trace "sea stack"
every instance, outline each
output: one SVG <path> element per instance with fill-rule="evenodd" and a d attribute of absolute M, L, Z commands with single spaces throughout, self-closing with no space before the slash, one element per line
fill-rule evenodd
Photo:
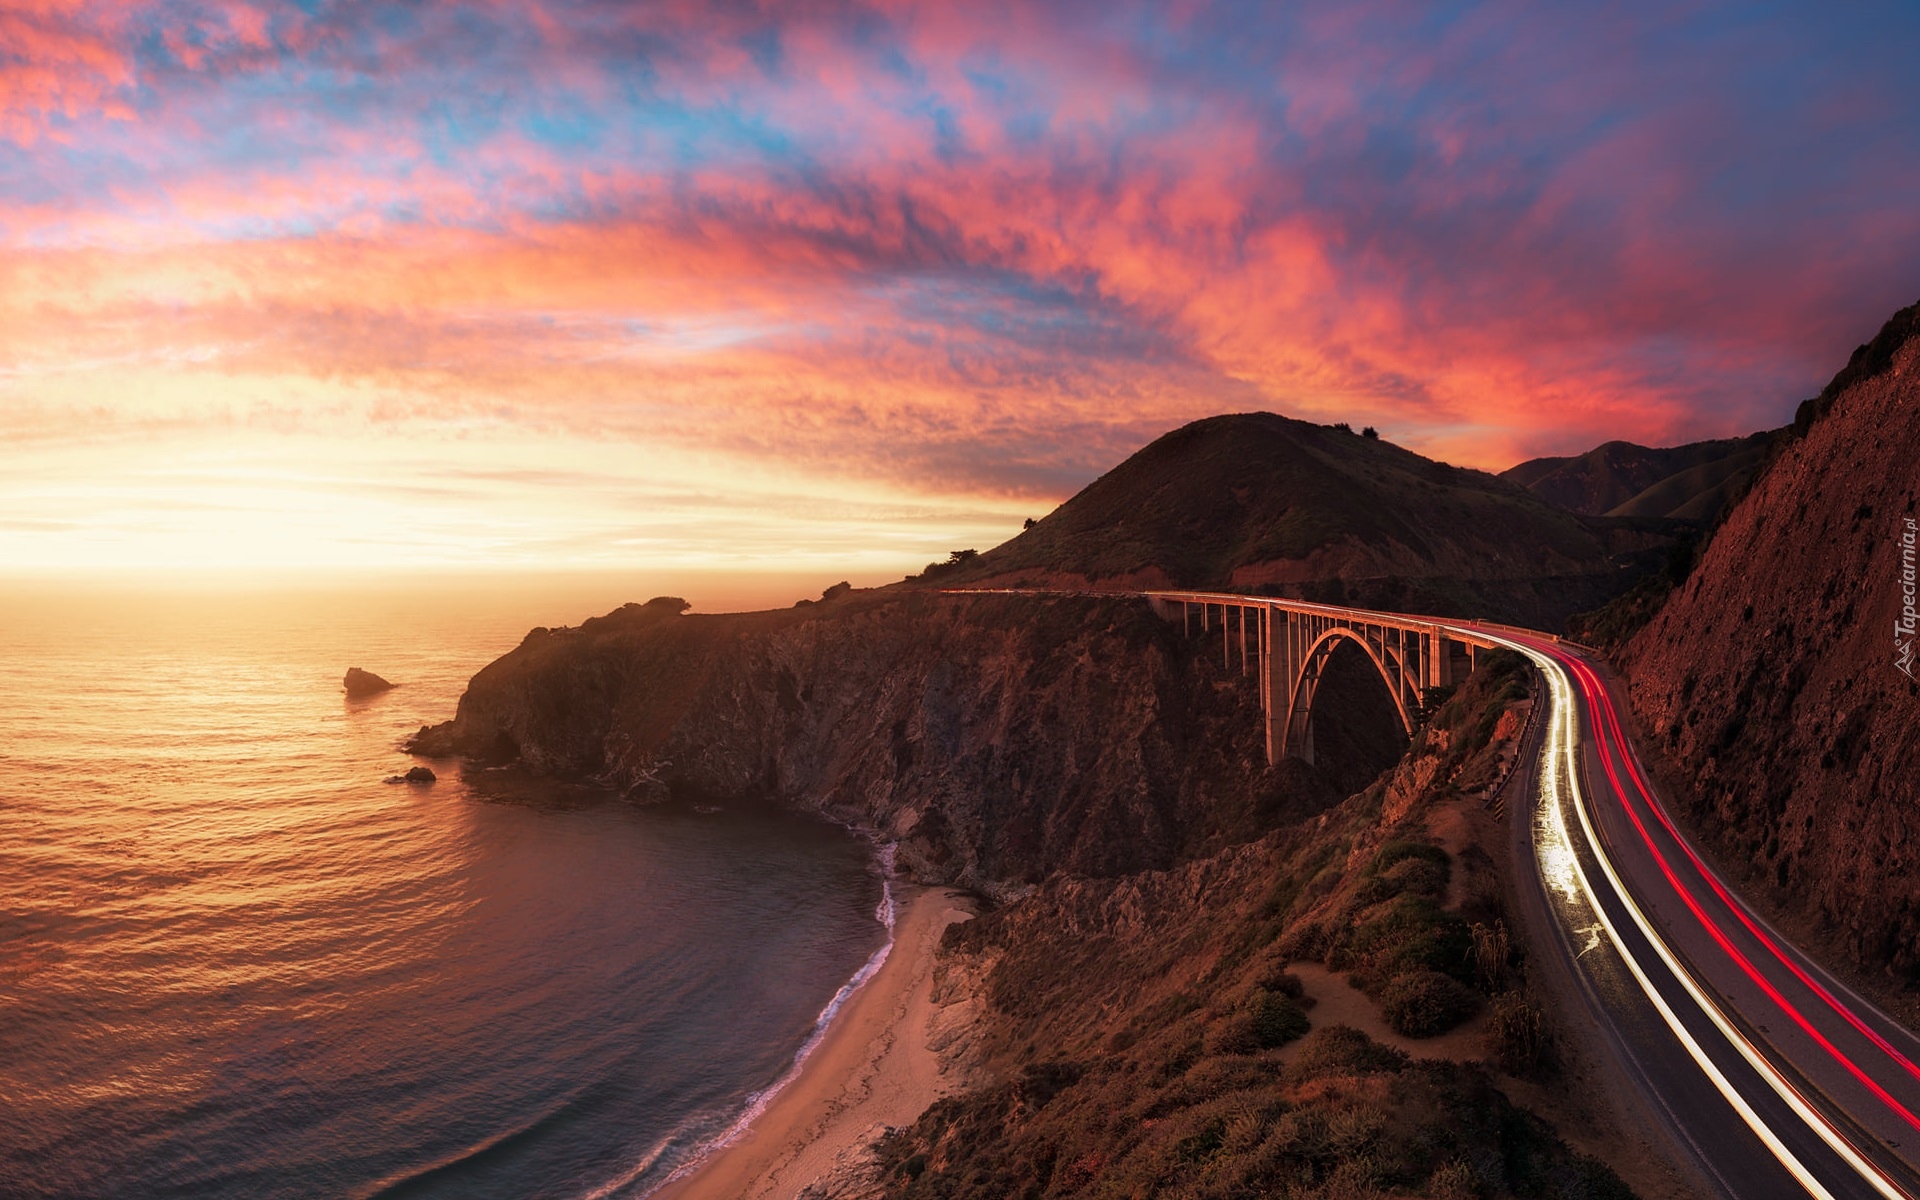
<path fill-rule="evenodd" d="M 342 684 L 348 697 L 362 697 L 378 694 L 392 689 L 396 685 L 375 674 L 352 666 L 346 673 Z"/>

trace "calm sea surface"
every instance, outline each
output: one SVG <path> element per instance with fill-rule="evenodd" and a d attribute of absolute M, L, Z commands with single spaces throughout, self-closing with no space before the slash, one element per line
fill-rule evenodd
<path fill-rule="evenodd" d="M 411 764 L 393 747 L 419 724 L 448 718 L 468 677 L 536 625 L 571 624 L 640 595 L 587 587 L 484 586 L 468 579 L 456 587 L 380 587 L 206 595 L 0 585 L 0 1196 L 639 1196 L 739 1117 L 752 1094 L 780 1079 L 836 994 L 885 942 L 879 883 L 866 845 L 828 825 L 741 806 L 644 808 L 577 793 L 558 806 L 480 801 L 450 772 L 423 788 L 381 782 Z M 338 680 L 354 664 L 405 685 L 367 703 L 345 701 Z"/>

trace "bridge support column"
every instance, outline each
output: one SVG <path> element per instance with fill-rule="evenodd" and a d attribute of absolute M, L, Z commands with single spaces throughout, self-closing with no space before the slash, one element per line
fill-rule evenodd
<path fill-rule="evenodd" d="M 1426 687 L 1442 687 L 1451 686 L 1452 678 L 1450 653 L 1445 638 L 1439 629 L 1432 628 L 1422 633 L 1422 654 Z"/>
<path fill-rule="evenodd" d="M 1277 764 L 1286 754 L 1287 733 L 1291 717 L 1291 703 L 1296 672 L 1295 658 L 1297 615 L 1283 609 L 1267 607 L 1262 610 L 1267 627 L 1264 681 L 1267 759 L 1270 765 Z"/>

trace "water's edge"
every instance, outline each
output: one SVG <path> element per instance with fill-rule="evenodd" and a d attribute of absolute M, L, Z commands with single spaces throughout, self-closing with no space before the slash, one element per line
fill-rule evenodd
<path fill-rule="evenodd" d="M 719 1133 L 697 1144 L 683 1161 L 664 1178 L 639 1194 L 639 1200 L 645 1200 L 672 1184 L 698 1172 L 715 1154 L 738 1141 L 766 1111 L 775 1099 L 800 1077 L 808 1060 L 830 1031 L 833 1023 L 845 1006 L 883 967 L 895 946 L 897 907 L 894 891 L 896 843 L 879 841 L 876 831 L 848 824 L 842 827 L 873 846 L 873 865 L 882 885 L 882 897 L 874 916 L 886 929 L 886 940 L 824 1006 L 808 1036 L 795 1053 L 788 1068 L 770 1085 L 746 1096 L 741 1113 Z M 645 1174 L 671 1147 L 672 1137 L 667 1138 L 625 1176 L 587 1194 L 584 1200 L 607 1200 Z"/>

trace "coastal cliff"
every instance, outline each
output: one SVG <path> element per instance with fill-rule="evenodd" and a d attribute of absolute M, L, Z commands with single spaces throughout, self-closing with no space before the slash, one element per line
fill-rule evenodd
<path fill-rule="evenodd" d="M 1920 981 L 1920 688 L 1902 664 L 1901 634 L 1906 539 L 1920 510 L 1920 305 L 1901 312 L 1799 416 L 1796 436 L 1785 443 L 1719 529 L 1689 577 L 1620 654 L 1635 713 L 1665 761 L 1672 793 L 1741 883 L 1766 895 L 1814 941 L 1909 993 Z"/>
<path fill-rule="evenodd" d="M 1005 896 L 1057 872 L 1102 876 L 1167 866 L 1311 815 L 1363 786 L 1398 757 L 1404 745 L 1383 688 L 1335 662 L 1320 698 L 1319 764 L 1266 765 L 1253 678 L 1240 675 L 1239 658 L 1202 653 L 1138 599 L 858 592 L 783 612 L 682 616 L 674 604 L 632 605 L 572 629 L 539 630 L 472 680 L 453 721 L 421 732 L 409 746 L 418 755 L 459 755 L 542 774 L 597 779 L 646 799 L 756 795 L 868 828 L 899 844 L 899 863 L 917 878 Z"/>
<path fill-rule="evenodd" d="M 645 801 L 758 794 L 876 830 L 899 843 L 898 862 L 922 881 L 962 883 L 991 898 L 985 914 L 948 932 L 938 991 L 968 994 L 978 1015 L 964 1051 L 987 1081 L 937 1104 L 872 1150 L 858 1195 L 909 1198 L 1149 1192 L 1220 1197 L 1289 1189 L 1424 1189 L 1423 1194 L 1611 1197 L 1631 1194 L 1605 1165 L 1573 1151 L 1537 1112 L 1591 1130 L 1592 1111 L 1556 1112 L 1537 1081 L 1567 1077 L 1503 914 L 1504 828 L 1485 807 L 1525 725 L 1527 671 L 1516 657 L 1491 655 L 1406 745 L 1380 683 L 1358 664 L 1331 662 L 1315 718 L 1320 764 L 1265 765 L 1256 688 L 1214 632 L 1194 638 L 1135 598 L 890 592 L 852 594 L 787 611 L 697 618 L 670 600 L 631 606 L 567 630 L 540 630 L 473 680 L 454 720 L 417 736 L 416 752 L 466 755 L 504 769 L 601 778 Z M 1530 1089 L 1531 1112 L 1507 1094 Z"/>

